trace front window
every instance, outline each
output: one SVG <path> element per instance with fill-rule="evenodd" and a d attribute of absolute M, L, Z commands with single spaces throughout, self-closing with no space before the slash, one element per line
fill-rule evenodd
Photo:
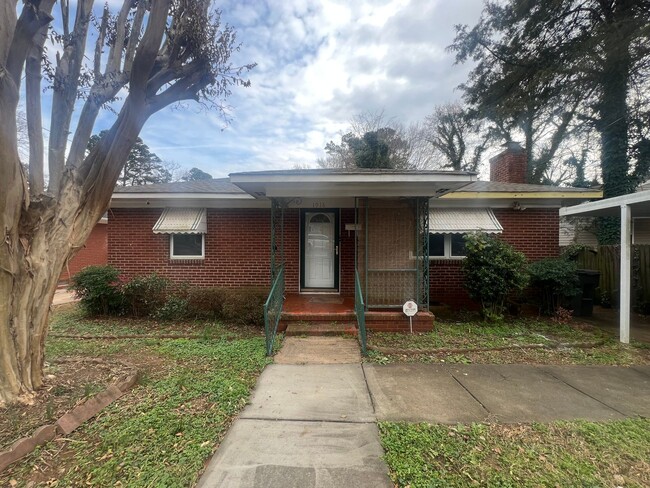
<path fill-rule="evenodd" d="M 451 251 L 450 253 L 451 257 L 466 257 L 466 250 L 465 243 L 464 234 L 451 234 L 449 238 L 450 238 L 450 243 Z"/>
<path fill-rule="evenodd" d="M 429 234 L 429 257 L 445 257 L 445 234 Z"/>
<path fill-rule="evenodd" d="M 171 259 L 204 259 L 204 234 L 171 234 L 170 239 L 170 255 Z"/>
<path fill-rule="evenodd" d="M 432 259 L 460 259 L 466 256 L 465 242 L 464 238 L 465 234 L 447 234 L 429 233 L 429 257 Z"/>

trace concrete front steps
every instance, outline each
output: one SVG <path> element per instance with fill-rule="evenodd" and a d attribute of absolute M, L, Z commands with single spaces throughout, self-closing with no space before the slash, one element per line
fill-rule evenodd
<path fill-rule="evenodd" d="M 279 326 L 279 331 L 285 331 L 285 336 L 340 336 L 342 335 L 357 336 L 357 325 L 354 313 L 291 313 L 283 312 Z"/>

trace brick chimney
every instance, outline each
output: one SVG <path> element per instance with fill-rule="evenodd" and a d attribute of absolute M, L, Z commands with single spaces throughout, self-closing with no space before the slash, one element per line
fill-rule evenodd
<path fill-rule="evenodd" d="M 526 183 L 527 165 L 527 157 L 525 149 L 517 142 L 510 142 L 504 144 L 505 150 L 496 156 L 490 159 L 490 181 L 496 182 L 517 183 Z"/>

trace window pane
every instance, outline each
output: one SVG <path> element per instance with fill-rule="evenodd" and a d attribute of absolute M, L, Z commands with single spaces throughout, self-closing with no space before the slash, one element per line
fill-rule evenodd
<path fill-rule="evenodd" d="M 173 254 L 175 257 L 184 256 L 202 256 L 202 248 L 203 234 L 173 234 Z"/>
<path fill-rule="evenodd" d="M 442 234 L 433 234 L 429 233 L 429 256 L 434 257 L 444 257 L 444 244 L 445 236 Z"/>
<path fill-rule="evenodd" d="M 464 234 L 451 234 L 451 256 L 466 256 L 466 251 L 465 247 Z"/>

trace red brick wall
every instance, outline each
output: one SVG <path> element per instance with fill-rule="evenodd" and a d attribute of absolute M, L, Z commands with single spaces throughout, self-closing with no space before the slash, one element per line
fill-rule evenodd
<path fill-rule="evenodd" d="M 177 281 L 185 281 L 193 285 L 206 286 L 270 286 L 270 209 L 207 209 L 208 232 L 205 237 L 205 260 L 169 260 L 169 235 L 152 233 L 152 229 L 163 209 L 113 209 L 109 211 L 108 234 L 108 262 L 121 270 L 125 278 L 156 272 Z M 287 269 L 287 281 L 290 285 L 296 274 L 293 266 Z M 291 224 L 285 227 L 285 234 L 291 231 Z M 284 249 L 290 254 L 292 249 Z"/>
<path fill-rule="evenodd" d="M 176 280 L 204 286 L 238 286 L 251 285 L 268 286 L 270 278 L 270 209 L 208 209 L 208 233 L 206 237 L 206 256 L 204 260 L 173 261 L 169 260 L 169 235 L 154 235 L 151 230 L 161 213 L 162 209 L 114 209 L 110 212 L 108 227 L 108 261 L 123 271 L 126 278 L 156 272 Z M 557 209 L 529 209 L 522 211 L 507 209 L 494 209 L 495 214 L 505 229 L 500 237 L 533 260 L 558 255 L 559 218 Z M 471 302 L 464 289 L 459 261 L 435 260 L 430 262 L 430 301 L 445 303 L 456 307 L 469 306 Z M 286 285 L 288 293 L 297 293 L 299 289 L 299 254 L 300 212 L 297 208 L 285 211 L 285 227 Z M 341 209 L 340 250 L 340 288 L 343 295 L 354 295 L 354 232 L 345 231 L 345 223 L 354 223 L 354 209 Z"/>
<path fill-rule="evenodd" d="M 493 209 L 494 213 L 504 229 L 500 238 L 512 245 L 516 249 L 524 253 L 528 259 L 533 261 L 548 257 L 555 257 L 559 255 L 559 209 L 527 209 L 523 211 L 517 211 L 510 209 Z M 430 301 L 444 303 L 454 307 L 469 307 L 473 305 L 463 286 L 463 277 L 460 267 L 462 261 L 444 260 L 432 260 L 430 264 Z"/>
<path fill-rule="evenodd" d="M 462 261 L 458 260 L 432 260 L 430 263 L 430 303 L 443 303 L 455 307 L 466 307 L 472 303 L 463 285 L 463 276 L 460 268 Z"/>
<path fill-rule="evenodd" d="M 490 160 L 490 181 L 496 182 L 519 183 L 526 183 L 527 161 L 525 150 L 518 145 L 513 148 L 509 148 L 504 151 Z"/>
<path fill-rule="evenodd" d="M 270 209 L 208 209 L 208 233 L 205 238 L 205 260 L 169 260 L 169 235 L 154 234 L 151 230 L 163 209 L 112 209 L 109 218 L 109 262 L 121 270 L 125 278 L 156 272 L 172 279 L 202 286 L 236 286 L 253 285 L 268 286 L 270 279 Z M 284 224 L 285 280 L 287 293 L 299 293 L 300 251 L 300 209 L 286 209 Z M 345 223 L 354 223 L 354 209 L 341 209 L 340 251 L 340 287 L 343 294 L 354 295 L 354 232 L 344 231 Z"/>
<path fill-rule="evenodd" d="M 504 229 L 500 237 L 518 250 L 524 253 L 529 260 L 537 260 L 548 257 L 555 257 L 559 255 L 559 209 L 527 209 L 520 211 L 505 208 L 492 210 Z"/>
<path fill-rule="evenodd" d="M 63 271 L 60 277 L 60 281 L 66 281 L 68 280 L 86 266 L 106 264 L 108 259 L 107 246 L 107 224 L 103 223 L 97 223 L 93 229 L 83 248 L 79 250 L 77 254 L 73 257 Z"/>

